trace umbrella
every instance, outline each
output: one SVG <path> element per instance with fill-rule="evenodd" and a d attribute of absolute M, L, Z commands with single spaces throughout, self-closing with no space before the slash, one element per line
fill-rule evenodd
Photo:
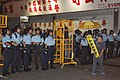
<path fill-rule="evenodd" d="M 100 28 L 102 26 L 97 22 L 89 21 L 91 22 L 83 22 L 79 24 L 78 28 L 90 29 L 93 28 Z"/>

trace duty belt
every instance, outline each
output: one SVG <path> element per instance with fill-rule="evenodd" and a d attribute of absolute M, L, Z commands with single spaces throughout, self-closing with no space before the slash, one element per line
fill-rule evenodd
<path fill-rule="evenodd" d="M 50 45 L 52 46 L 46 46 L 49 47 L 54 47 L 54 45 Z"/>

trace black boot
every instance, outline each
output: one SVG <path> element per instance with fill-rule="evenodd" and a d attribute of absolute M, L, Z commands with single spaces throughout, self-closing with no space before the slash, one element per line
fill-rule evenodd
<path fill-rule="evenodd" d="M 35 68 L 35 70 L 38 70 L 39 69 L 37 65 Z"/>
<path fill-rule="evenodd" d="M 14 73 L 15 75 L 15 70 L 14 66 L 11 66 L 11 73 Z"/>
<path fill-rule="evenodd" d="M 28 71 L 29 70 L 33 70 L 32 69 L 27 66 Z"/>
<path fill-rule="evenodd" d="M 41 68 L 41 70 L 46 71 L 48 69 L 44 68 Z"/>
<path fill-rule="evenodd" d="M 29 71 L 27 67 L 28 66 L 24 66 L 24 71 L 28 72 Z"/>

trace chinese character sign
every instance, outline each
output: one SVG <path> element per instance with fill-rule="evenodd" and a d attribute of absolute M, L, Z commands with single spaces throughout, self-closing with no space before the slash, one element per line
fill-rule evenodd
<path fill-rule="evenodd" d="M 60 6 L 59 8 L 58 0 L 38 0 L 34 1 L 28 2 L 28 7 L 29 7 L 28 11 L 32 13 L 39 12 L 45 12 L 49 11 L 53 12 L 51 11 L 59 12 Z"/>
<path fill-rule="evenodd" d="M 13 17 L 15 16 L 28 15 L 26 16 L 35 15 L 39 15 L 50 14 L 63 13 L 70 12 L 81 11 L 101 9 L 116 8 L 120 7 L 120 0 L 21 0 L 19 1 L 13 2 L 4 4 L 3 9 L 5 14 L 12 17 L 13 15 Z"/>
<path fill-rule="evenodd" d="M 80 2 L 82 1 L 83 3 L 83 0 L 72 0 L 72 2 L 79 6 L 80 6 Z M 90 3 L 94 3 L 95 0 L 84 0 L 86 4 Z M 107 2 L 109 0 L 100 0 L 100 2 Z"/>

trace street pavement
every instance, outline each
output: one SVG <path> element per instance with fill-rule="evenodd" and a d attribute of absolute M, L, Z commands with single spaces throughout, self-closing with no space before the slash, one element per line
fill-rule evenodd
<path fill-rule="evenodd" d="M 91 76 L 91 71 L 92 65 L 82 65 L 78 64 L 77 66 L 73 65 L 65 65 L 63 69 L 61 69 L 61 65 L 59 64 L 55 64 L 55 65 L 57 69 L 50 69 L 47 71 L 42 71 L 41 69 L 37 70 L 34 69 L 34 64 L 31 66 L 33 70 L 29 72 L 21 72 L 14 74 L 9 75 L 8 77 L 13 79 L 14 80 L 120 80 L 120 58 L 115 58 L 107 60 L 106 60 L 104 65 L 105 69 L 105 75 L 100 75 L 100 74 L 99 70 L 97 70 L 96 75 L 97 76 Z M 97 68 L 99 69 L 99 67 Z"/>

